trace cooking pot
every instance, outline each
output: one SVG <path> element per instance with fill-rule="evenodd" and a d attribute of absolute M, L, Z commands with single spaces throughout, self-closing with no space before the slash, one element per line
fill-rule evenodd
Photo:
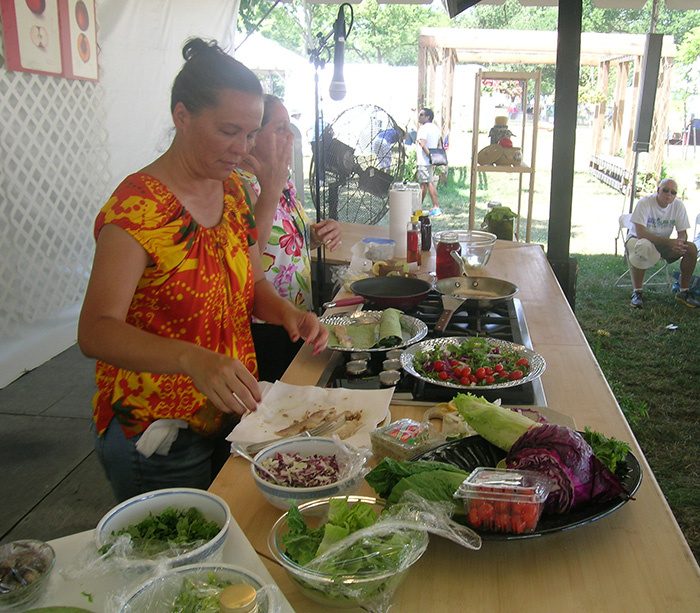
<path fill-rule="evenodd" d="M 438 280 L 435 285 L 437 291 L 442 294 L 443 311 L 435 327 L 436 331 L 441 332 L 445 329 L 454 312 L 466 304 L 481 307 L 488 307 L 497 302 L 511 299 L 518 291 L 518 287 L 508 281 L 487 277 L 450 277 Z"/>
<path fill-rule="evenodd" d="M 349 290 L 382 308 L 408 308 L 418 305 L 428 294 L 432 288 L 432 284 L 427 281 L 413 277 L 391 276 L 382 276 L 363 279 L 353 282 L 350 286 Z"/>

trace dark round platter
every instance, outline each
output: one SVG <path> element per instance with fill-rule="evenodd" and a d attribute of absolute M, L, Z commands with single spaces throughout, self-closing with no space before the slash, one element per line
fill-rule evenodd
<path fill-rule="evenodd" d="M 505 452 L 480 436 L 476 435 L 449 442 L 416 456 L 412 460 L 428 460 L 448 463 L 469 473 L 477 467 L 495 467 L 505 456 Z M 526 534 L 509 534 L 475 531 L 485 540 L 518 540 L 537 537 L 577 528 L 602 518 L 623 506 L 628 500 L 625 496 L 621 495 L 603 503 L 592 503 L 581 506 L 568 513 L 559 515 L 542 515 L 535 532 Z M 626 491 L 633 496 L 641 484 L 642 476 L 641 467 L 636 457 L 630 452 L 627 456 L 625 464 L 618 469 L 617 475 Z M 454 519 L 467 525 L 464 516 L 459 516 Z"/>

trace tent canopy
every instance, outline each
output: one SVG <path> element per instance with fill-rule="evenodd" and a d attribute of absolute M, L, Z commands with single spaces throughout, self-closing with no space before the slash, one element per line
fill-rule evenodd
<path fill-rule="evenodd" d="M 456 62 L 495 64 L 501 63 L 528 64 L 556 64 L 557 37 L 558 33 L 553 31 L 483 30 L 468 30 L 453 28 L 426 28 L 420 30 L 419 47 L 430 47 L 456 50 Z M 646 36 L 641 34 L 607 33 L 582 33 L 580 65 L 598 66 L 603 59 L 625 56 L 644 56 Z M 674 57 L 676 49 L 671 36 L 665 36 L 663 42 L 662 57 Z"/>

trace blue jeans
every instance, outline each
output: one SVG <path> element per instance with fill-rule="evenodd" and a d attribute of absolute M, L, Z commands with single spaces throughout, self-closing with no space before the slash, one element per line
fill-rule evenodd
<path fill-rule="evenodd" d="M 167 456 L 154 454 L 147 458 L 137 451 L 135 446 L 141 435 L 127 438 L 116 419 L 112 419 L 106 430 L 100 437 L 97 433 L 93 422 L 92 426 L 97 456 L 104 469 L 116 498 L 119 502 L 148 491 L 174 487 L 184 487 L 207 489 L 230 453 L 230 443 L 222 439 L 206 438 L 188 429 L 179 429 L 177 438 L 173 443 Z"/>

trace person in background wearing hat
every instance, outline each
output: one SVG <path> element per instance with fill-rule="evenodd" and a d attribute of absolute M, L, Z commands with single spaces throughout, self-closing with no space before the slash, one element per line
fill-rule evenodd
<path fill-rule="evenodd" d="M 442 135 L 437 125 L 433 123 L 434 115 L 433 110 L 426 108 L 422 108 L 419 114 L 418 120 L 420 125 L 417 135 L 417 150 L 418 180 L 420 184 L 422 193 L 422 201 L 425 197 L 427 191 L 430 195 L 432 202 L 432 208 L 427 215 L 440 215 L 441 211 L 438 205 L 438 198 L 435 183 L 434 168 L 430 161 L 429 149 L 438 147 L 442 142 Z"/>
<path fill-rule="evenodd" d="M 687 231 L 690 225 L 685 205 L 677 196 L 678 186 L 674 179 L 666 178 L 660 182 L 656 193 L 640 199 L 632 214 L 631 221 L 633 225 L 628 242 L 633 238 L 645 239 L 651 242 L 660 255 L 669 263 L 680 260 L 680 289 L 676 295 L 676 299 L 691 308 L 697 308 L 700 304 L 689 292 L 689 284 L 693 274 L 698 253 L 695 243 L 687 241 Z M 642 291 L 645 269 L 636 267 L 631 260 L 630 267 L 633 284 L 633 292 L 630 305 L 637 308 L 643 307 L 643 296 Z M 670 238 L 674 228 L 677 234 L 677 238 Z M 630 259 L 634 259 L 630 253 Z"/>

